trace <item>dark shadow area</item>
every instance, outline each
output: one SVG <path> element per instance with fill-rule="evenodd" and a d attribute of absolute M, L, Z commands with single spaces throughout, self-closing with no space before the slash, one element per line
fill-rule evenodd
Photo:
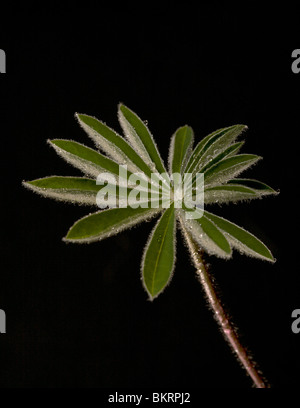
<path fill-rule="evenodd" d="M 65 243 L 61 240 L 73 223 L 92 209 L 45 200 L 21 187 L 21 181 L 51 175 L 80 175 L 79 171 L 64 162 L 46 143 L 47 139 L 59 138 L 72 139 L 92 147 L 92 143 L 75 121 L 74 112 L 81 112 L 96 116 L 121 133 L 117 117 L 117 104 L 122 101 L 147 121 L 163 157 L 167 161 L 170 137 L 179 126 L 187 124 L 194 129 L 196 142 L 216 129 L 238 123 L 248 124 L 243 152 L 261 155 L 265 158 L 244 175 L 264 182 L 279 190 L 281 195 L 247 203 L 211 208 L 215 212 L 246 228 L 268 245 L 278 262 L 273 265 L 234 253 L 233 260 L 225 261 L 206 256 L 224 303 L 239 330 L 242 341 L 246 344 L 273 388 L 298 386 L 299 352 L 300 335 L 291 332 L 291 311 L 300 307 L 297 235 L 297 167 L 300 76 L 291 72 L 291 51 L 299 46 L 296 40 L 296 13 L 275 9 L 272 20 L 251 7 L 232 10 L 215 2 L 210 7 L 192 8 L 176 6 L 145 10 L 103 8 L 82 10 L 76 7 L 40 9 L 36 18 L 32 18 L 31 10 L 20 6 L 16 17 L 7 9 L 7 28 L 0 28 L 7 59 L 7 73 L 0 78 L 1 95 L 3 103 L 1 119 L 2 228 L 1 241 L 0 307 L 7 314 L 7 334 L 0 334 L 0 387 L 114 387 L 244 388 L 251 388 L 251 382 L 239 366 L 219 331 L 206 302 L 185 248 L 178 233 L 176 270 L 172 282 L 161 296 L 151 304 L 140 282 L 140 263 L 145 242 L 154 224 L 150 222 L 99 243 L 78 246 Z"/>

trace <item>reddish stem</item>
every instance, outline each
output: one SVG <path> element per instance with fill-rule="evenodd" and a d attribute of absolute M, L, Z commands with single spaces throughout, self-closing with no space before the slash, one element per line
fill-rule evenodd
<path fill-rule="evenodd" d="M 192 260 L 196 268 L 197 274 L 204 290 L 208 301 L 220 326 L 222 332 L 225 338 L 229 343 L 242 365 L 255 384 L 256 388 L 268 388 L 268 386 L 257 370 L 253 361 L 249 357 L 245 349 L 241 344 L 236 333 L 225 312 L 218 298 L 210 277 L 201 256 L 201 251 L 198 244 L 193 239 L 182 223 L 183 234 L 190 250 Z"/>

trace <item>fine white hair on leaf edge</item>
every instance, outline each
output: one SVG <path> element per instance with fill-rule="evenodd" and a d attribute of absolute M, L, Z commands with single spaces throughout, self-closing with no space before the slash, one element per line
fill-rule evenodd
<path fill-rule="evenodd" d="M 129 171 L 133 173 L 141 171 L 126 155 L 121 149 L 111 142 L 109 141 L 99 133 L 86 124 L 81 120 L 79 116 L 80 114 L 76 112 L 75 116 L 79 123 L 82 128 L 87 134 L 94 142 L 98 148 L 108 155 L 109 157 L 117 162 L 121 165 L 127 165 Z M 117 133 L 111 128 L 105 125 L 110 131 L 114 132 L 115 135 L 124 141 L 121 135 Z M 100 122 L 97 118 L 87 115 L 90 117 Z"/>
<path fill-rule="evenodd" d="M 152 171 L 155 171 L 155 165 L 152 161 L 150 157 L 148 152 L 145 147 L 133 126 L 128 122 L 120 108 L 121 104 L 119 104 L 118 111 L 118 116 L 119 122 L 126 138 L 132 147 L 137 152 Z"/>
<path fill-rule="evenodd" d="M 101 233 L 101 234 L 93 236 L 88 238 L 76 239 L 71 239 L 64 237 L 62 241 L 69 243 L 77 243 L 81 244 L 86 243 L 88 244 L 94 242 L 100 241 L 115 235 L 128 229 L 130 229 L 136 225 L 144 221 L 150 220 L 150 219 L 155 217 L 157 214 L 161 212 L 161 209 L 154 210 L 150 210 L 144 213 L 131 218 L 129 222 L 124 223 L 120 223 L 116 226 L 108 228 L 107 231 Z M 108 211 L 111 209 L 105 209 L 85 216 L 78 220 L 70 227 L 69 231 L 80 221 L 90 216 L 90 215 L 97 214 L 103 211 Z"/>
<path fill-rule="evenodd" d="M 163 213 L 156 223 L 149 235 L 146 243 L 144 248 L 141 263 L 141 269 L 140 267 L 141 278 L 142 284 L 145 290 L 148 295 L 148 300 L 152 302 L 155 299 L 162 293 L 163 293 L 166 288 L 170 283 L 173 277 L 176 263 L 176 213 L 174 213 L 173 237 L 174 255 L 172 268 L 170 273 L 169 278 L 163 289 L 160 292 L 153 296 L 149 291 L 145 283 L 144 278 L 143 270 L 147 251 L 152 240 L 156 230 L 159 224 L 164 213 Z"/>
<path fill-rule="evenodd" d="M 180 210 L 179 213 L 180 220 L 184 225 L 187 232 L 190 233 L 193 238 L 198 244 L 206 252 L 210 255 L 214 255 L 220 258 L 226 259 L 230 259 L 232 256 L 232 250 L 229 254 L 222 250 L 204 231 L 200 225 L 197 221 L 192 219 L 188 221 L 185 217 L 185 213 L 184 210 Z M 217 226 L 213 223 L 214 226 L 222 233 L 223 233 Z"/>
<path fill-rule="evenodd" d="M 49 198 L 68 203 L 83 205 L 93 206 L 97 206 L 96 199 L 97 191 L 94 192 L 90 191 L 73 190 L 59 189 L 42 188 L 42 187 L 35 186 L 23 180 L 22 184 L 25 187 L 44 197 Z M 54 177 L 56 176 L 51 176 Z"/>
<path fill-rule="evenodd" d="M 80 170 L 85 174 L 97 178 L 98 174 L 105 171 L 103 168 L 93 163 L 86 160 L 82 159 L 75 155 L 71 153 L 70 153 L 54 144 L 51 140 L 48 139 L 47 142 L 56 152 L 57 154 L 63 158 L 63 159 L 74 167 Z M 71 142 L 73 141 L 71 140 L 67 140 Z M 81 145 L 85 147 L 87 147 L 82 144 Z"/>
<path fill-rule="evenodd" d="M 262 157 L 258 156 L 256 158 L 250 159 L 248 161 L 241 163 L 239 163 L 229 168 L 214 174 L 205 182 L 205 186 L 208 187 L 213 187 L 219 185 L 225 184 L 228 180 L 236 178 L 238 175 L 245 171 L 249 169 L 262 159 Z M 215 164 L 218 165 L 219 163 Z"/>

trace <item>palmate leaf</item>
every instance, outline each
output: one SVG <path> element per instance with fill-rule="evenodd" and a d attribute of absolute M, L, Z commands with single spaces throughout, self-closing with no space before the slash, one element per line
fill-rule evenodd
<path fill-rule="evenodd" d="M 233 223 L 200 208 L 189 209 L 184 204 L 183 209 L 177 209 L 177 186 L 174 179 L 172 184 L 171 205 L 166 210 L 162 204 L 168 195 L 169 189 L 170 173 L 194 173 L 189 183 L 195 183 L 198 171 L 205 174 L 205 189 L 204 194 L 205 204 L 233 202 L 277 193 L 267 185 L 258 181 L 236 177 L 259 160 L 260 156 L 238 153 L 244 142 L 236 142 L 237 137 L 247 128 L 243 125 L 236 125 L 220 129 L 203 138 L 192 152 L 194 136 L 190 126 L 183 126 L 176 130 L 171 139 L 168 162 L 169 176 L 166 172 L 165 167 L 153 138 L 146 124 L 132 111 L 121 103 L 118 108 L 118 118 L 127 140 L 96 118 L 82 114 L 76 114 L 79 123 L 104 154 L 74 141 L 55 139 L 49 142 L 56 152 L 68 162 L 83 172 L 88 177 L 61 177 L 55 176 L 24 182 L 26 187 L 44 196 L 79 204 L 96 205 L 101 208 L 109 208 L 90 214 L 74 223 L 63 240 L 67 242 L 80 243 L 88 243 L 102 240 L 162 213 L 149 238 L 142 259 L 142 276 L 143 284 L 151 300 L 158 296 L 170 281 L 174 270 L 176 251 L 176 218 L 180 221 L 184 234 L 188 233 L 198 245 L 210 254 L 226 259 L 231 258 L 233 247 L 250 256 L 274 262 L 272 254 L 264 244 L 250 233 Z M 120 165 L 127 167 L 127 174 L 120 179 Z M 194 211 L 199 216 L 193 220 L 187 215 Z M 106 199 L 106 194 L 111 191 L 116 195 Z M 137 199 L 140 194 L 141 199 L 133 204 L 132 199 Z M 159 175 L 153 178 L 153 172 Z"/>
<path fill-rule="evenodd" d="M 176 235 L 175 233 L 176 221 L 174 209 L 174 204 L 168 209 L 166 210 L 154 228 L 146 245 L 142 261 L 142 280 L 149 297 L 151 301 L 160 294 L 169 282 L 172 276 L 175 264 L 176 248 Z"/>
<path fill-rule="evenodd" d="M 131 227 L 143 221 L 150 219 L 159 213 L 162 209 L 137 208 L 135 209 L 128 207 L 126 208 L 116 208 L 100 211 L 86 216 L 77 221 L 69 230 L 64 240 L 65 242 L 82 243 L 89 243 L 102 240 L 106 238 L 117 234 L 122 231 Z"/>

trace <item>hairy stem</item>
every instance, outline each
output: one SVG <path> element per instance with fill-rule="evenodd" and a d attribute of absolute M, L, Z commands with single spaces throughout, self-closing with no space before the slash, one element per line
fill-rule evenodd
<path fill-rule="evenodd" d="M 207 297 L 207 299 L 214 313 L 215 317 L 219 324 L 222 332 L 225 338 L 232 348 L 238 359 L 253 381 L 256 388 L 268 388 L 268 386 L 255 367 L 255 365 L 248 355 L 245 349 L 240 342 L 237 335 L 222 306 L 214 288 L 210 277 L 201 256 L 201 252 L 197 243 L 193 239 L 191 235 L 187 230 L 182 221 L 181 223 L 183 234 L 188 246 L 194 264 L 196 268 L 197 274 Z"/>

